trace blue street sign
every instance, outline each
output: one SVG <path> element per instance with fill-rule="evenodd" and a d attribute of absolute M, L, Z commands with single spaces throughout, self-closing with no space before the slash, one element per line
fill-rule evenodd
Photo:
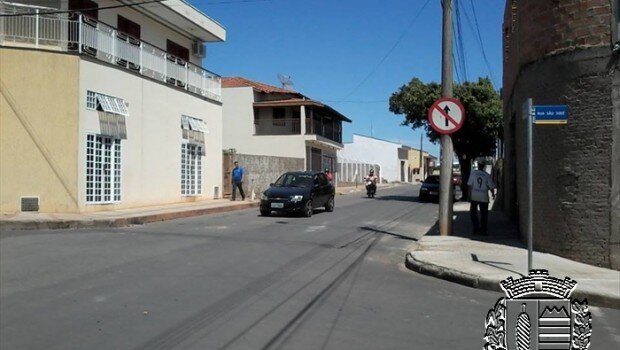
<path fill-rule="evenodd" d="M 540 105 L 538 106 L 533 106 L 534 124 L 566 124 L 568 117 L 568 105 Z"/>

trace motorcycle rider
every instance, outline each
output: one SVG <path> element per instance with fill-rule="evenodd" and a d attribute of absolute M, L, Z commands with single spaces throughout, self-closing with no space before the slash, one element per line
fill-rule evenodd
<path fill-rule="evenodd" d="M 368 197 L 374 197 L 374 193 L 376 192 L 376 186 L 378 178 L 374 173 L 374 169 L 370 169 L 369 174 L 363 179 L 366 181 L 366 185 L 367 193 Z"/>

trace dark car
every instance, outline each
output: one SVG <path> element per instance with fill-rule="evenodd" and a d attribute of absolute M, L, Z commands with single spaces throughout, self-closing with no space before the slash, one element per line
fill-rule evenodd
<path fill-rule="evenodd" d="M 419 201 L 437 200 L 439 198 L 440 176 L 438 175 L 430 175 L 423 182 L 419 192 Z M 454 186 L 453 193 L 454 202 L 455 201 L 461 200 L 463 196 L 460 185 L 461 181 L 460 175 L 457 177 L 453 176 L 452 182 Z"/>
<path fill-rule="evenodd" d="M 324 207 L 326 211 L 330 212 L 334 210 L 334 201 L 335 191 L 334 187 L 328 180 L 325 174 L 321 172 L 303 171 L 296 172 L 288 172 L 281 175 L 261 196 L 260 209 L 261 215 L 268 216 L 272 211 L 281 212 L 296 212 L 308 217 L 312 216 L 314 208 Z"/>

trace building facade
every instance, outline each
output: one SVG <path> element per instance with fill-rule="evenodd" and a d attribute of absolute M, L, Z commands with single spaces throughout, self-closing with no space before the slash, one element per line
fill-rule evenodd
<path fill-rule="evenodd" d="M 411 148 L 408 150 L 409 168 L 409 178 L 408 182 L 416 183 L 423 182 L 426 176 L 430 174 L 432 170 L 430 168 L 431 164 L 429 162 L 434 159 L 428 152 L 419 149 Z"/>
<path fill-rule="evenodd" d="M 357 134 L 353 134 L 352 142 L 344 144 L 344 149 L 338 152 L 338 156 L 343 162 L 369 164 L 377 164 L 380 168 L 380 172 L 377 174 L 380 178 L 382 182 L 396 182 L 405 181 L 407 172 L 408 162 L 408 149 L 401 144 Z"/>
<path fill-rule="evenodd" d="M 534 248 L 590 264 L 620 269 L 620 77 L 618 73 L 618 2 L 606 0 L 571 0 L 561 1 L 507 0 L 504 21 L 504 79 L 503 86 L 504 116 L 504 150 L 502 198 L 503 207 L 519 224 L 524 240 L 527 215 L 527 177 L 526 128 L 523 107 L 526 100 L 532 97 L 534 105 L 567 105 L 569 110 L 568 123 L 563 125 L 533 125 L 533 206 Z"/>
<path fill-rule="evenodd" d="M 337 151 L 343 149 L 342 138 L 343 123 L 352 121 L 324 103 L 309 98 L 298 92 L 247 79 L 242 77 L 226 77 L 222 82 L 223 111 L 225 123 L 223 132 L 224 148 L 233 151 L 237 158 L 245 160 L 245 167 L 248 174 L 248 186 L 258 193 L 268 186 L 270 182 L 274 182 L 282 172 L 294 170 L 306 170 L 321 171 L 326 169 L 335 172 L 337 163 Z M 225 186 L 228 185 L 229 172 L 225 169 Z"/>
<path fill-rule="evenodd" d="M 0 18 L 0 67 L 1 75 L 0 114 L 0 212 L 38 210 L 44 212 L 83 212 L 192 201 L 217 197 L 222 185 L 222 110 L 220 77 L 201 67 L 205 43 L 224 41 L 226 33 L 222 26 L 183 1 L 152 4 L 147 7 L 121 7 L 99 11 L 92 8 L 123 4 L 115 1 L 71 1 L 41 1 L 45 7 L 12 3 L 1 3 L 0 12 L 15 15 Z"/>

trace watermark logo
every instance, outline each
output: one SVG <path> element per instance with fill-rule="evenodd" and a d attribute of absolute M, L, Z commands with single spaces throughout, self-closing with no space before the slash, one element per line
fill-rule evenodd
<path fill-rule="evenodd" d="M 494 308 L 488 312 L 485 323 L 484 350 L 543 350 L 548 349 L 561 350 L 585 350 L 589 348 L 592 331 L 591 320 L 591 314 L 588 309 L 587 301 L 569 300 L 570 295 L 578 283 L 568 277 L 563 280 L 549 276 L 548 270 L 531 270 L 528 276 L 515 280 L 510 277 L 500 283 L 507 297 L 498 300 Z"/>

